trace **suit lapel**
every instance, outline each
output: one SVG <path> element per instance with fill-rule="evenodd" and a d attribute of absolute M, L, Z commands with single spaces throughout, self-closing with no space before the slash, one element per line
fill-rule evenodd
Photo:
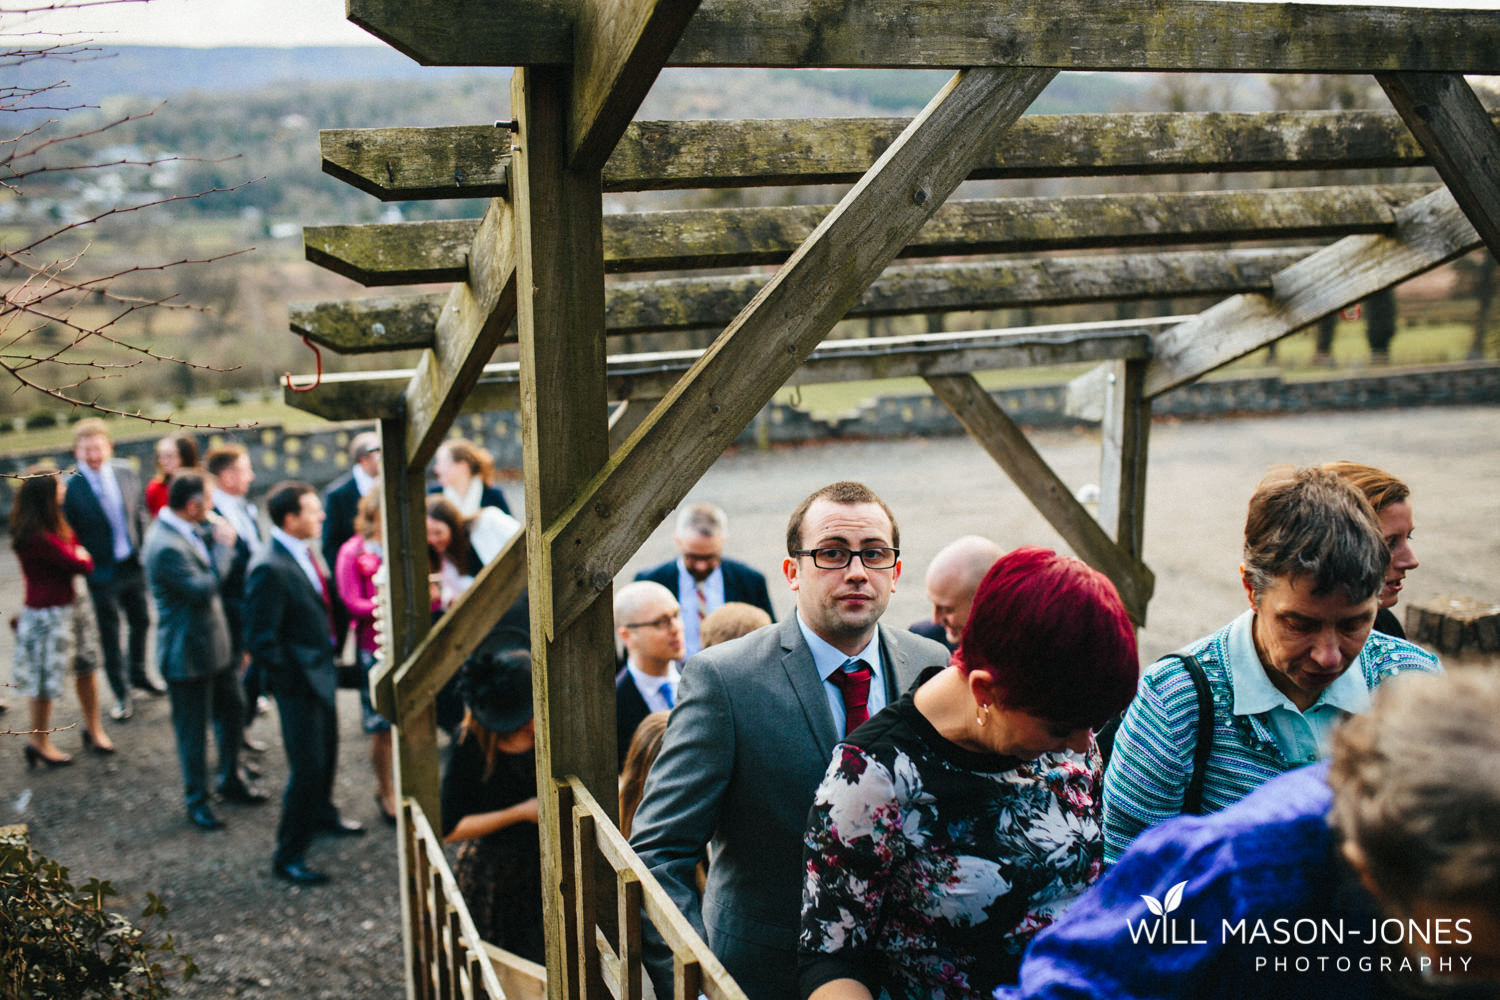
<path fill-rule="evenodd" d="M 304 600 L 309 601 L 321 608 L 327 608 L 322 595 L 316 590 L 296 558 L 279 539 L 273 539 L 272 543 L 276 557 L 282 561 L 285 570 L 299 581 L 301 586 L 300 592 L 304 595 Z"/>
<path fill-rule="evenodd" d="M 825 692 L 810 650 L 802 636 L 796 618 L 792 615 L 781 624 L 782 667 L 822 756 L 826 758 L 831 755 L 838 738 Z"/>

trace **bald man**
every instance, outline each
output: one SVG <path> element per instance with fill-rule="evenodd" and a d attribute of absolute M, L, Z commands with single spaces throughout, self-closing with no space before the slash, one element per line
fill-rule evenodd
<path fill-rule="evenodd" d="M 678 664 L 684 659 L 684 637 L 683 622 L 678 600 L 664 585 L 649 581 L 636 581 L 617 589 L 614 601 L 614 618 L 618 636 L 626 654 L 625 666 L 616 675 L 618 761 L 622 765 L 635 729 L 649 713 L 674 707 L 679 677 Z"/>
<path fill-rule="evenodd" d="M 972 603 L 979 584 L 989 569 L 1005 552 L 999 545 L 981 536 L 971 535 L 961 537 L 940 550 L 929 565 L 925 580 L 927 600 L 933 605 L 932 622 L 943 630 L 945 640 L 950 649 L 956 647 L 969 616 Z"/>

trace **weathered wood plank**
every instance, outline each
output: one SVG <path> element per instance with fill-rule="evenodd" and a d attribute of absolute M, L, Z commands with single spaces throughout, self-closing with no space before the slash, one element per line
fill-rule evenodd
<path fill-rule="evenodd" d="M 496 557 L 476 574 L 473 582 L 406 657 L 390 672 L 396 700 L 404 712 L 424 711 L 431 706 L 439 691 L 480 644 L 499 619 L 527 589 L 527 552 L 524 534 L 518 533 L 509 540 Z M 408 556 L 409 561 L 426 567 L 425 551 L 414 549 Z M 417 536 L 425 549 L 425 534 Z"/>
<path fill-rule="evenodd" d="M 585 171 L 599 171 L 642 102 L 686 25 L 699 6 L 700 0 L 581 0 L 575 25 L 571 108 L 569 122 L 570 169 Z"/>
<path fill-rule="evenodd" d="M 888 316 L 1115 301 L 1132 301 L 1224 295 L 1270 288 L 1271 276 L 1317 248 L 1304 248 L 1213 251 L 1172 251 L 1150 254 L 1067 257 L 912 265 L 889 267 L 850 310 L 848 317 Z M 621 282 L 606 286 L 606 327 L 610 335 L 724 327 L 769 280 L 767 275 L 747 274 Z M 430 347 L 435 323 L 448 298 L 443 292 L 290 305 L 291 330 L 341 354 Z M 502 344 L 516 339 L 513 327 L 504 334 Z"/>
<path fill-rule="evenodd" d="M 523 385 L 521 415 L 526 486 L 525 513 L 541 840 L 549 999 L 584 996 L 576 965 L 569 966 L 566 903 L 558 889 L 570 878 L 561 844 L 571 826 L 555 789 L 573 774 L 605 801 L 617 801 L 615 719 L 611 678 L 614 650 L 610 580 L 603 581 L 567 624 L 557 621 L 553 605 L 555 558 L 542 533 L 607 460 L 601 174 L 597 171 L 568 170 L 569 68 L 522 68 L 513 73 L 511 100 L 525 141 L 514 153 L 519 345 Z"/>
<path fill-rule="evenodd" d="M 438 317 L 448 299 L 448 293 L 413 294 L 289 304 L 289 324 L 292 332 L 340 354 L 357 354 L 432 347 Z"/>
<path fill-rule="evenodd" d="M 1491 252 L 1500 260 L 1500 134 L 1494 121 L 1461 75 L 1400 73 L 1379 75 L 1377 79 L 1422 146 L 1427 150 L 1435 168 Z"/>
<path fill-rule="evenodd" d="M 978 70 L 959 73 L 795 253 L 789 262 L 725 331 L 547 531 L 544 541 L 554 563 L 554 614 L 559 622 L 572 619 L 597 600 L 627 559 L 671 510 L 913 235 L 967 175 L 975 158 L 1028 106 L 1054 74 L 1044 70 Z"/>
<path fill-rule="evenodd" d="M 1154 575 L 1140 560 L 1115 543 L 1035 450 L 1022 431 L 970 374 L 927 378 L 930 387 L 1040 512 L 1080 558 L 1112 579 L 1133 622 L 1144 626 L 1147 606 L 1154 587 Z"/>
<path fill-rule="evenodd" d="M 1358 5 L 1324 5 L 1185 0 L 1019 0 L 1001 5 L 984 0 L 920 0 L 895 6 L 870 0 L 705 0 L 666 64 L 676 66 L 928 67 L 999 66 L 1048 66 L 1056 69 L 1281 72 L 1369 72 L 1404 69 L 1416 72 L 1500 73 L 1500 26 L 1489 12 Z M 498 10 L 487 0 L 348 0 L 349 19 L 425 64 L 502 66 L 572 62 L 572 5 L 561 0 L 520 0 Z"/>
<path fill-rule="evenodd" d="M 960 201 L 942 207 L 901 252 L 904 257 L 1046 252 L 1085 248 L 1159 246 L 1261 239 L 1308 239 L 1387 230 L 1394 222 L 1396 209 L 1430 190 L 1432 185 L 1404 184 Z M 830 206 L 765 207 L 619 214 L 605 217 L 603 251 L 606 271 L 621 272 L 767 265 L 783 262 L 829 212 Z M 309 259 L 367 285 L 465 279 L 470 241 L 457 240 L 459 231 L 473 232 L 478 223 L 448 222 L 309 227 L 303 232 Z M 433 226 L 431 242 L 421 239 L 422 226 Z"/>
<path fill-rule="evenodd" d="M 1447 189 L 1439 189 L 1400 210 L 1395 231 L 1391 236 L 1362 235 L 1345 238 L 1287 268 L 1273 281 L 1274 294 L 1239 294 L 1219 303 L 1190 320 L 1155 337 L 1156 355 L 1147 368 L 1145 394 L 1152 398 L 1186 383 L 1381 290 L 1452 260 L 1483 244 Z M 1085 419 L 1099 419 L 1105 393 L 1104 372 L 1096 369 L 1070 382 L 1068 412 Z"/>
<path fill-rule="evenodd" d="M 468 280 L 454 287 L 437 321 L 433 349 L 425 353 L 404 396 L 408 436 L 403 454 L 410 468 L 426 468 L 464 399 L 516 316 L 516 232 L 511 203 L 495 198 L 482 221 L 469 252 Z"/>
<path fill-rule="evenodd" d="M 1427 155 L 1396 113 L 1372 111 L 1291 111 L 1255 113 L 1133 113 L 1024 116 L 969 176 L 982 179 L 1387 168 L 1427 164 Z M 904 118 L 850 118 L 719 121 L 643 121 L 630 124 L 604 166 L 605 191 L 624 191 L 854 183 L 910 121 Z M 510 131 L 488 125 L 421 128 L 333 129 L 318 134 L 324 171 L 384 200 L 507 196 Z"/>
<path fill-rule="evenodd" d="M 1065 365 L 1120 358 L 1146 358 L 1150 352 L 1148 322 L 1129 324 L 1096 323 L 890 338 L 830 341 L 813 351 L 786 380 L 787 385 L 807 385 L 842 381 L 946 374 L 1017 367 Z M 329 419 L 358 419 L 364 407 L 400 407 L 394 399 L 411 379 L 410 370 L 373 373 L 342 373 L 325 377 L 324 384 L 301 399 L 287 398 L 292 405 L 302 404 Z M 706 352 L 678 351 L 616 356 L 609 360 L 607 396 L 613 400 L 661 399 Z M 465 411 L 491 412 L 518 408 L 522 384 L 519 365 L 511 361 L 490 364 L 462 404 Z"/>

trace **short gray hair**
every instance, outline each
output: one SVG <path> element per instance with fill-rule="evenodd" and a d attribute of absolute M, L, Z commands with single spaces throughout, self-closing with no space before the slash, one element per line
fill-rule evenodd
<path fill-rule="evenodd" d="M 1339 476 L 1322 468 L 1279 466 L 1261 481 L 1249 503 L 1243 555 L 1244 570 L 1256 601 L 1280 578 L 1310 577 L 1313 595 L 1322 596 L 1341 589 L 1351 602 L 1362 602 L 1377 594 L 1383 582 L 1390 557 L 1375 514 L 1364 494 Z"/>
<path fill-rule="evenodd" d="M 679 538 L 686 538 L 692 536 L 724 538 L 727 534 L 727 518 L 723 510 L 713 504 L 704 502 L 697 502 L 684 506 L 678 513 L 674 535 Z"/>

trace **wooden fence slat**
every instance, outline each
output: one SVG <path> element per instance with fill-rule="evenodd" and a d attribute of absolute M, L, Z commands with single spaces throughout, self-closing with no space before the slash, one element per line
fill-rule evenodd
<path fill-rule="evenodd" d="M 642 891 L 639 878 L 627 869 L 618 873 L 618 905 L 620 989 L 617 995 L 618 1000 L 642 1000 L 642 928 L 641 921 Z"/>

